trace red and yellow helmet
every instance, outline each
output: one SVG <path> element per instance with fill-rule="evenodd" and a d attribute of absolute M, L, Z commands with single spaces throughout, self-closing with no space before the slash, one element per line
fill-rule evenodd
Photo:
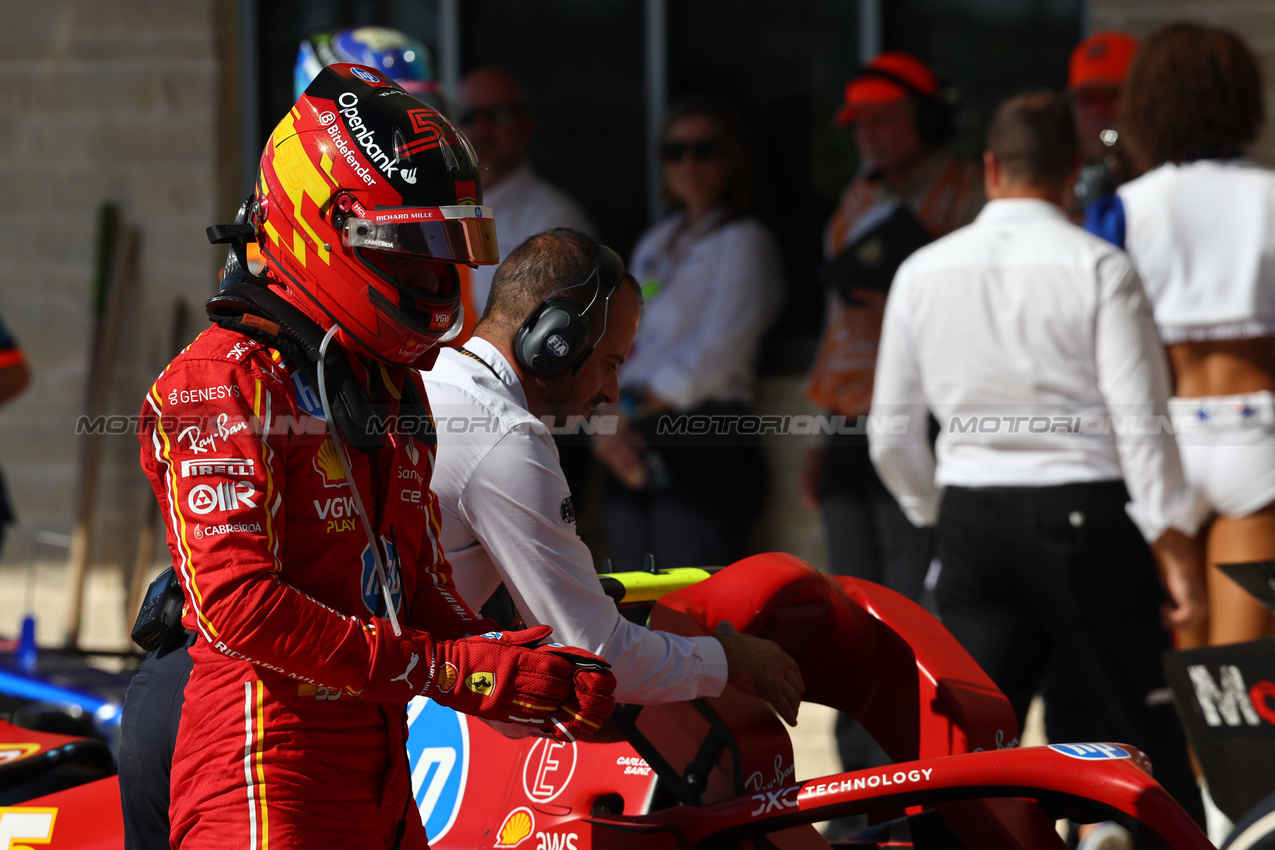
<path fill-rule="evenodd" d="M 477 159 L 467 139 L 436 111 L 378 71 L 358 65 L 335 65 L 324 68 L 273 132 L 263 154 L 257 186 L 256 224 L 267 275 L 281 293 L 326 329 L 336 324 L 340 343 L 390 364 L 417 366 L 433 347 L 459 333 L 463 320 L 456 265 L 496 264 L 499 260 L 492 209 L 483 206 Z"/>

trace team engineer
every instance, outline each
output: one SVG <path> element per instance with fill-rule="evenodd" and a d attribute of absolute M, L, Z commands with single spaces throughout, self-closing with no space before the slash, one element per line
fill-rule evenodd
<path fill-rule="evenodd" d="M 1064 656 L 1075 673 L 1092 723 L 1090 740 L 1122 740 L 1144 749 L 1155 765 L 1157 779 L 1202 823 L 1202 806 L 1159 660 L 1171 646 L 1167 626 L 1186 626 L 1204 616 L 1204 596 L 1199 559 L 1190 541 L 1199 521 L 1173 436 L 1154 426 L 1167 420 L 1169 373 L 1146 295 L 1127 256 L 1068 222 L 1062 203 L 1078 162 L 1074 124 L 1064 98 L 1042 91 L 1006 100 L 992 118 L 984 161 L 988 202 L 975 222 L 915 252 L 899 269 L 888 297 L 872 407 L 873 417 L 906 416 L 910 428 L 870 434 L 871 459 L 912 522 L 937 526 L 937 554 L 943 566 L 935 592 L 944 624 L 1012 702 L 1021 725 L 1031 699 L 1054 658 Z M 926 423 L 929 410 L 940 422 L 936 462 Z M 1172 600 L 1165 611 L 1154 550 Z"/>
<path fill-rule="evenodd" d="M 589 549 L 576 534 L 573 504 L 553 440 L 542 421 L 564 424 L 573 416 L 589 416 L 597 406 L 618 399 L 617 369 L 627 354 L 640 318 L 640 289 L 615 253 L 580 232 L 561 228 L 531 237 L 507 255 L 494 279 L 487 311 L 463 349 L 442 351 L 434 368 L 422 374 L 438 424 L 439 452 L 431 483 L 444 512 L 441 539 L 462 597 L 477 608 L 504 582 L 527 625 L 552 625 L 557 639 L 605 655 L 617 677 L 617 701 L 656 704 L 719 694 L 726 683 L 769 702 L 787 723 L 795 725 L 803 687 L 796 663 L 773 642 L 740 633 L 723 623 L 715 637 L 683 637 L 644 628 L 625 620 L 601 589 Z"/>

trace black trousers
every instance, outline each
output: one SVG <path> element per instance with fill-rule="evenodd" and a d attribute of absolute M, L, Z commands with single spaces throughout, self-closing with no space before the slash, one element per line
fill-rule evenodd
<path fill-rule="evenodd" d="M 169 813 L 171 764 L 184 698 L 184 690 L 192 669 L 188 641 L 159 649 L 148 655 L 129 685 L 122 710 L 119 773 L 126 850 L 168 850 L 170 832 Z"/>
<path fill-rule="evenodd" d="M 1162 668 L 1162 654 L 1172 648 L 1170 636 L 1161 626 L 1159 608 L 1165 598 L 1152 552 L 1124 510 L 1129 497 L 1122 481 L 1040 487 L 946 488 L 937 529 L 937 554 L 943 566 L 936 591 L 943 623 L 1012 702 L 1021 727 L 1032 698 L 1056 658 L 1065 664 L 1078 701 L 1084 702 L 1085 740 L 1129 743 L 1146 752 L 1153 764 L 1155 777 L 1199 823 L 1203 823 L 1203 807 Z"/>
<path fill-rule="evenodd" d="M 604 520 L 615 571 L 641 570 L 647 553 L 654 554 L 657 568 L 724 566 L 751 553 L 748 544 L 754 523 L 764 506 L 768 489 L 768 474 L 762 445 L 755 439 L 736 435 L 677 436 L 659 433 L 657 416 L 635 423 L 650 447 L 647 465 L 658 464 L 644 489 L 631 490 L 608 471 L 604 488 Z M 686 415 L 735 416 L 749 412 L 743 404 L 707 404 Z"/>

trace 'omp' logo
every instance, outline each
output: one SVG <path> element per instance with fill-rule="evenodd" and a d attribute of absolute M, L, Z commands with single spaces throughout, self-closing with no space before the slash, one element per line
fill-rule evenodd
<path fill-rule="evenodd" d="M 426 698 L 415 697 L 408 706 L 409 735 L 407 749 L 411 770 L 413 792 L 429 839 L 435 843 L 445 836 L 456 820 L 465 790 L 469 759 L 467 726 L 459 714 Z"/>
<path fill-rule="evenodd" d="M 1101 743 L 1088 743 L 1084 744 L 1050 744 L 1049 749 L 1072 758 L 1087 760 L 1099 760 L 1122 759 L 1130 758 L 1130 753 L 1122 748 L 1111 744 Z"/>

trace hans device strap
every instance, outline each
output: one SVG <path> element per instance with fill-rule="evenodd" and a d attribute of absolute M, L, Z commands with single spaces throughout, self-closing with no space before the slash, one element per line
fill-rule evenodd
<path fill-rule="evenodd" d="M 317 364 L 324 333 L 316 323 L 284 299 L 259 283 L 223 278 L 222 289 L 205 304 L 210 320 L 225 328 L 242 334 L 280 351 L 302 373 L 312 386 L 317 386 Z M 330 354 L 324 364 L 334 423 L 342 438 L 364 453 L 374 454 L 383 447 L 383 427 L 373 427 L 373 416 L 384 411 L 384 405 L 375 405 L 341 353 Z M 398 418 L 400 424 L 415 426 L 409 433 L 425 445 L 434 446 L 436 441 L 432 419 L 411 376 L 404 383 Z"/>
<path fill-rule="evenodd" d="M 515 336 L 514 352 L 519 364 L 535 375 L 546 378 L 560 375 L 570 369 L 573 375 L 577 373 L 594 349 L 589 344 L 592 322 L 587 312 L 599 299 L 608 300 L 625 275 L 625 264 L 614 250 L 600 243 L 589 274 L 582 282 L 569 285 L 552 293 L 528 316 Z M 587 284 L 591 281 L 595 283 L 594 296 L 586 303 L 557 294 Z"/>

